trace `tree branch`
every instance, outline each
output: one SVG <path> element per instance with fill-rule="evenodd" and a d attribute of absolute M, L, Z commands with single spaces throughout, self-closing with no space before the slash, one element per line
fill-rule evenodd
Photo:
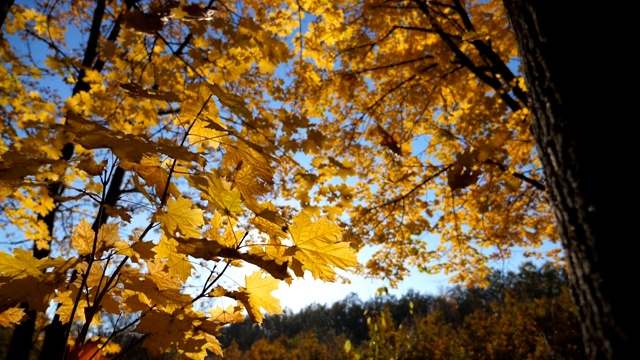
<path fill-rule="evenodd" d="M 542 191 L 546 191 L 546 188 L 544 184 L 521 173 L 513 172 L 511 175 L 531 185 L 535 188 Z M 500 163 L 496 162 L 492 160 L 488 160 L 484 163 L 493 165 L 498 167 L 502 172 L 506 172 L 508 170 L 506 166 Z"/>
<path fill-rule="evenodd" d="M 406 193 L 396 197 L 383 203 L 370 208 L 367 211 L 367 213 L 377 209 L 379 209 L 390 205 L 394 205 L 402 201 L 430 181 L 431 181 L 450 169 L 454 164 L 449 164 L 451 165 L 444 166 L 438 171 L 432 174 L 425 178 Z"/>
<path fill-rule="evenodd" d="M 510 84 L 515 78 L 515 76 L 505 63 L 490 45 L 479 39 L 475 39 L 470 41 L 482 56 L 490 62 L 492 73 L 501 75 L 507 84 Z M 454 0 L 454 8 L 459 15 L 467 31 L 475 32 L 475 28 L 472 23 L 466 10 L 460 0 Z M 516 84 L 512 86 L 512 91 L 521 103 L 526 104 L 528 103 L 526 92 Z"/>
<path fill-rule="evenodd" d="M 495 90 L 498 95 L 513 112 L 517 111 L 521 109 L 522 105 L 511 97 L 505 89 L 499 79 L 493 74 L 490 76 L 479 69 L 467 55 L 461 51 L 457 44 L 452 40 L 452 36 L 444 31 L 433 16 L 425 1 L 417 0 L 413 0 L 428 19 L 432 27 L 454 54 L 460 63 L 468 69 L 483 82 Z"/>

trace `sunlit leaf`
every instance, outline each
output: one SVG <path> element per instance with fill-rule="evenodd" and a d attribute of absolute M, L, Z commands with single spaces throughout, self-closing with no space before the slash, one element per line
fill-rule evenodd
<path fill-rule="evenodd" d="M 290 226 L 289 231 L 295 246 L 284 251 L 286 255 L 291 255 L 301 263 L 305 270 L 309 270 L 314 277 L 326 281 L 333 281 L 335 277 L 335 270 L 331 267 L 337 267 L 343 269 L 359 265 L 354 251 L 350 247 L 348 242 L 342 241 L 342 232 L 340 228 L 326 219 L 319 219 L 314 221 L 308 213 L 302 212 L 294 218 L 293 224 Z"/>
<path fill-rule="evenodd" d="M 203 211 L 193 207 L 193 202 L 183 197 L 179 197 L 175 199 L 170 199 L 167 203 L 167 211 L 161 210 L 154 215 L 154 219 L 160 222 L 167 236 L 174 236 L 178 233 L 188 237 L 198 237 L 201 232 L 199 229 L 204 224 Z"/>
<path fill-rule="evenodd" d="M 25 313 L 23 308 L 9 308 L 0 313 L 0 327 L 12 328 L 23 319 L 26 314 Z"/>
<path fill-rule="evenodd" d="M 268 314 L 282 314 L 282 309 L 279 300 L 271 295 L 271 292 L 277 289 L 279 285 L 279 281 L 269 276 L 263 276 L 262 271 L 257 271 L 245 277 L 246 285 L 237 292 L 228 295 L 236 298 L 244 304 L 252 320 L 261 324 L 264 317 L 260 309 L 264 309 Z"/>

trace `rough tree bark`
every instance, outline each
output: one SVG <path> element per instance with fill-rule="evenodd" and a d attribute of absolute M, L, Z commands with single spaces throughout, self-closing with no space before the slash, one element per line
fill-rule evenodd
<path fill-rule="evenodd" d="M 623 160 L 636 135 L 621 120 L 629 117 L 633 103 L 630 91 L 625 90 L 634 66 L 625 67 L 621 37 L 630 38 L 630 33 L 620 28 L 626 22 L 619 17 L 625 10 L 615 6 L 530 0 L 504 0 L 518 44 L 532 113 L 532 129 L 546 177 L 548 192 L 553 208 L 567 261 L 572 294 L 577 306 L 587 355 L 592 359 L 639 359 L 636 332 L 631 330 L 637 317 L 637 306 L 632 303 L 628 280 L 635 281 L 633 275 L 637 273 L 633 262 L 639 260 L 629 241 L 633 233 L 632 210 L 623 208 L 626 201 L 636 206 L 629 176 L 625 175 L 624 167 L 633 166 Z"/>

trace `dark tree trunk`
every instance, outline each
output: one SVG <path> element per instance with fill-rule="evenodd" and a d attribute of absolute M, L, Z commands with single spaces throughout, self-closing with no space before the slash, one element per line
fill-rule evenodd
<path fill-rule="evenodd" d="M 504 0 L 518 44 L 532 113 L 532 129 L 546 177 L 549 198 L 552 204 L 567 261 L 572 294 L 578 309 L 586 351 L 590 359 L 640 359 L 636 332 L 631 328 L 637 320 L 638 306 L 631 301 L 638 296 L 630 294 L 638 272 L 633 262 L 638 260 L 634 242 L 633 214 L 637 205 L 633 179 L 629 172 L 635 161 L 627 151 L 636 139 L 632 123 L 622 121 L 632 115 L 632 91 L 627 89 L 636 65 L 624 62 L 626 48 L 632 40 L 629 31 L 619 28 L 625 24 L 623 7 L 605 4 L 525 0 Z"/>
<path fill-rule="evenodd" d="M 0 28 L 2 28 L 2 26 L 8 14 L 10 9 L 14 2 L 14 0 L 6 0 L 0 9 Z"/>
<path fill-rule="evenodd" d="M 7 360 L 16 359 L 29 359 L 32 348 L 32 342 L 35 329 L 35 321 L 37 313 L 36 311 L 32 311 L 26 310 L 27 318 L 18 326 L 14 330 L 5 359 Z M 27 304 L 22 304 L 22 308 L 28 309 Z"/>

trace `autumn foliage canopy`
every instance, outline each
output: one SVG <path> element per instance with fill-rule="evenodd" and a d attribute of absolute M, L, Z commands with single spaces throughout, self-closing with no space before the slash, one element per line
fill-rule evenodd
<path fill-rule="evenodd" d="M 535 257 L 543 241 L 556 241 L 531 134 L 524 82 L 518 72 L 517 49 L 500 1 L 461 2 L 387 1 L 213 1 L 204 4 L 182 1 L 36 1 L 12 4 L 2 26 L 0 78 L 0 207 L 4 250 L 0 252 L 0 326 L 16 327 L 31 312 L 55 311 L 55 320 L 64 325 L 64 344 L 74 344 L 68 354 L 77 358 L 89 347 L 99 353 L 108 339 L 88 340 L 103 314 L 128 315 L 113 331 L 134 331 L 145 335 L 144 346 L 157 352 L 174 348 L 193 359 L 222 351 L 216 338 L 222 325 L 243 320 L 245 312 L 259 324 L 265 313 L 277 314 L 283 310 L 270 292 L 306 273 L 325 281 L 337 281 L 336 269 L 352 269 L 396 283 L 408 274 L 410 265 L 453 275 L 453 281 L 483 285 L 489 272 L 488 261 L 509 257 L 514 246 Z M 246 278 L 229 280 L 224 273 L 235 267 L 255 268 Z M 359 267 L 355 251 L 370 245 L 374 255 Z M 424 241 L 427 234 L 439 234 L 439 243 Z"/>

